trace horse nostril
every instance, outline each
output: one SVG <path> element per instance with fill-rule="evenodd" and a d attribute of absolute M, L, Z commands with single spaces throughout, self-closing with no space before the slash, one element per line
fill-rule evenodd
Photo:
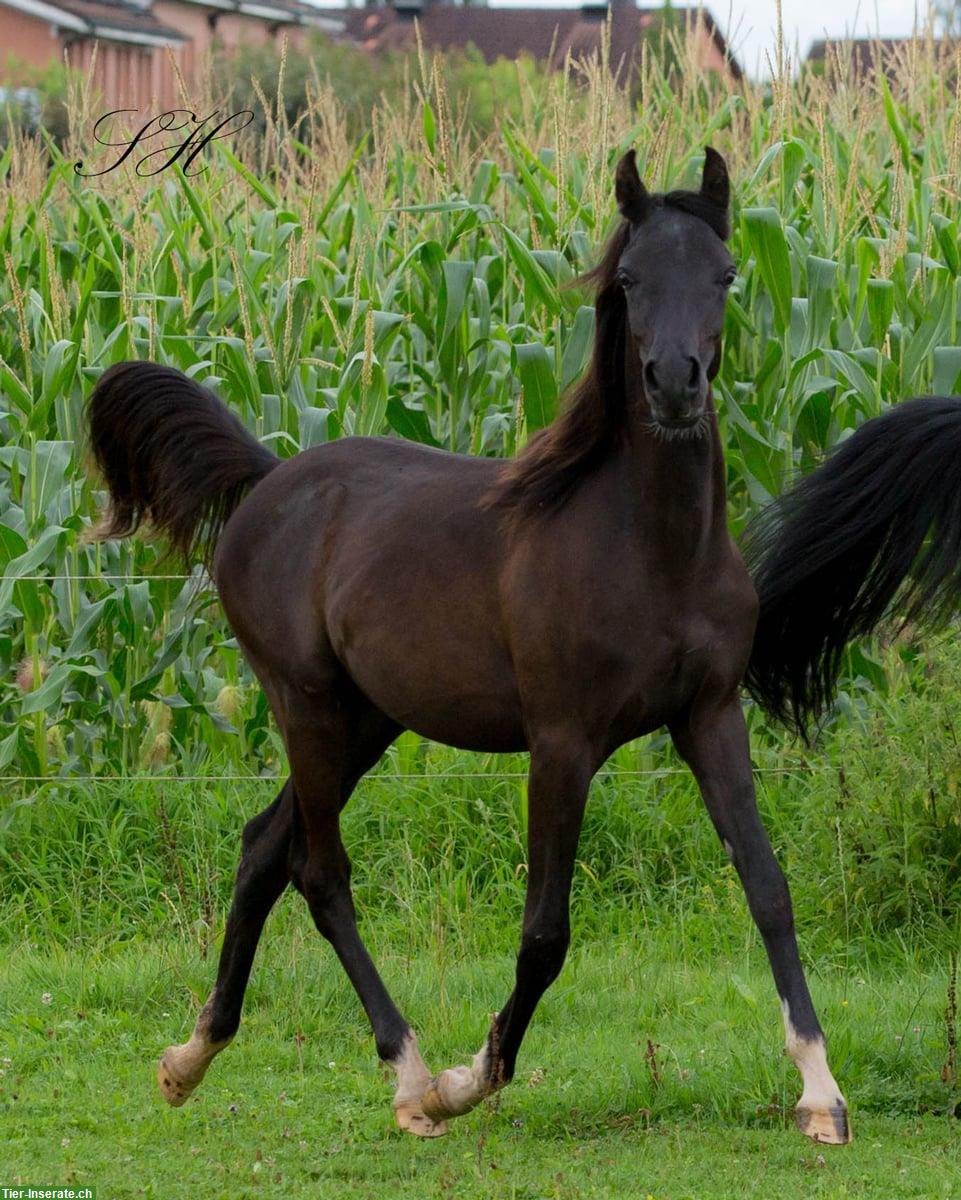
<path fill-rule="evenodd" d="M 658 387 L 653 361 L 648 360 L 644 367 L 643 371 L 645 383 L 649 391 L 656 391 Z"/>
<path fill-rule="evenodd" d="M 700 364 L 696 358 L 690 357 L 689 360 L 691 366 L 688 383 L 689 388 L 695 389 L 699 386 L 700 372 Z"/>

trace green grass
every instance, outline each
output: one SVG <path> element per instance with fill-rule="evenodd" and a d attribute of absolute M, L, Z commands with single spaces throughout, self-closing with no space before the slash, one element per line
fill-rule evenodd
<path fill-rule="evenodd" d="M 893 691 L 859 699 L 861 717 L 836 722 L 814 752 L 756 742 L 762 811 L 792 886 L 801 948 L 837 1075 L 851 1104 L 855 1144 L 841 1149 L 811 1147 L 792 1127 L 791 1112 L 800 1090 L 793 1065 L 782 1054 L 781 1018 L 766 960 L 737 883 L 687 774 L 617 775 L 598 779 L 589 805 L 574 884 L 572 956 L 534 1018 L 514 1085 L 438 1143 L 420 1144 L 392 1130 L 391 1080 L 377 1068 L 373 1041 L 353 992 L 298 896 L 288 893 L 271 918 L 255 969 L 242 1030 L 183 1111 L 166 1110 L 154 1089 L 153 1066 L 164 1045 L 184 1040 L 212 984 L 243 822 L 272 796 L 273 782 L 50 783 L 23 797 L 0 836 L 0 1058 L 4 1139 L 0 1185 L 14 1181 L 95 1183 L 104 1196 L 259 1195 L 586 1197 L 654 1196 L 658 1200 L 887 1195 L 947 1198 L 959 1193 L 956 1067 L 949 1062 L 949 985 L 958 932 L 956 695 L 961 694 L 961 648 L 948 644 L 932 653 L 926 672 L 889 665 Z M 525 876 L 523 760 L 461 754 L 408 739 L 358 789 L 343 819 L 364 935 L 435 1070 L 469 1059 L 511 987 Z M 661 751 L 637 744 L 611 764 L 615 770 L 648 769 Z"/>
<path fill-rule="evenodd" d="M 892 692 L 859 699 L 861 719 L 838 721 L 814 752 L 756 741 L 761 808 L 792 886 L 803 955 L 838 1077 L 851 1103 L 855 1144 L 835 1150 L 808 1145 L 791 1126 L 799 1080 L 781 1050 L 781 1017 L 763 951 L 736 881 L 687 774 L 607 775 L 595 783 L 579 854 L 573 901 L 574 948 L 566 968 L 540 1007 L 523 1049 L 516 1084 L 437 1143 L 419 1144 L 392 1129 L 391 1082 L 377 1067 L 372 1039 L 355 996 L 297 895 L 286 895 L 268 924 L 240 1033 L 184 1110 L 167 1110 L 155 1090 L 152 1067 L 165 1044 L 184 1040 L 212 983 L 243 822 L 273 795 L 273 781 L 50 783 L 23 794 L 0 835 L 0 1033 L 1 1185 L 15 1182 L 96 1184 L 99 1196 L 306 1196 L 682 1197 L 955 1196 L 959 1190 L 956 1078 L 949 1067 L 948 989 L 957 934 L 958 872 L 955 725 L 961 650 L 946 644 L 921 672 L 891 666 Z M 407 738 L 358 790 L 343 820 L 364 934 L 435 1069 L 469 1059 L 510 989 L 525 877 L 523 760 L 464 755 Z M 662 753 L 643 744 L 622 751 L 613 770 L 650 770 Z"/>
<path fill-rule="evenodd" d="M 627 935 L 575 947 L 564 972 L 545 999 L 522 1051 L 517 1078 L 497 1099 L 452 1126 L 447 1140 L 421 1143 L 394 1130 L 389 1110 L 392 1082 L 380 1068 L 357 1001 L 328 948 L 296 913 L 268 928 L 240 1032 L 183 1110 L 166 1109 L 154 1086 L 154 1063 L 166 1043 L 185 1038 L 214 966 L 178 939 L 75 951 L 23 950 L 0 969 L 0 1053 L 6 1060 L 0 1088 L 4 1135 L 2 1181 L 96 1184 L 99 1199 L 132 1196 L 345 1196 L 646 1197 L 894 1196 L 953 1197 L 961 1190 L 955 1093 L 939 1081 L 946 1050 L 942 1016 L 946 979 L 908 960 L 812 969 L 812 985 L 829 1035 L 832 1063 L 851 1104 L 855 1144 L 846 1148 L 814 1147 L 792 1128 L 791 1109 L 799 1091 L 793 1065 L 781 1053 L 781 1018 L 763 956 L 757 949 L 695 962 L 668 933 Z M 376 927 L 367 933 L 386 977 L 416 1027 L 433 1069 L 467 1059 L 480 1042 L 490 1011 L 505 999 L 514 967 L 508 953 L 480 955 L 470 943 L 399 956 L 393 932 L 385 939 Z"/>
<path fill-rule="evenodd" d="M 939 956 L 958 943 L 961 902 L 961 759 L 956 697 L 961 693 L 961 643 L 929 647 L 924 669 L 892 648 L 884 659 L 891 688 L 885 693 L 864 689 L 844 697 L 843 711 L 810 751 L 756 728 L 752 746 L 761 813 L 788 877 L 809 950 L 841 962 L 847 953 L 870 953 L 880 940 Z M 106 928 L 120 941 L 174 931 L 205 947 L 217 934 L 229 906 L 243 823 L 272 800 L 279 784 L 273 779 L 220 779 L 231 765 L 209 758 L 197 783 L 172 775 L 117 781 L 58 780 L 15 788 L 0 816 L 0 910 L 5 942 L 38 941 L 77 946 L 96 944 Z M 393 921 L 398 940 L 416 947 L 437 936 L 495 951 L 502 948 L 502 922 L 519 923 L 526 866 L 526 757 L 464 754 L 405 734 L 358 788 L 342 818 L 358 903 L 371 919 Z M 731 920 L 730 946 L 755 935 L 746 917 L 737 875 L 722 851 L 692 778 L 659 736 L 627 745 L 613 755 L 592 786 L 574 879 L 574 931 L 586 940 L 620 935 L 635 926 L 676 928 L 687 945 L 710 948 L 718 914 Z"/>

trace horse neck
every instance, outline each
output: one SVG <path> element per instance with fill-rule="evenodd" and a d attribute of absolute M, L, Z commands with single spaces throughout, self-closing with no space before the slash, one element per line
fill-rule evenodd
<path fill-rule="evenodd" d="M 635 525 L 641 530 L 648 548 L 667 569 L 675 565 L 682 574 L 689 576 L 692 563 L 711 557 L 727 536 L 725 468 L 713 397 L 710 387 L 706 404 L 707 430 L 695 439 L 670 438 L 656 427 L 647 401 L 639 370 L 629 372 L 627 380 L 627 402 L 629 410 L 624 467 L 630 477 L 626 494 L 635 508 Z"/>

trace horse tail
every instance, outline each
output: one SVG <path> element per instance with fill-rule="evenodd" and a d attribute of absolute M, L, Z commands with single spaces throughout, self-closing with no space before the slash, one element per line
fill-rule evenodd
<path fill-rule="evenodd" d="M 931 631 L 943 626 L 961 602 L 961 397 L 923 397 L 904 402 L 866 423 L 830 453 L 825 462 L 762 512 L 748 527 L 745 553 L 760 599 L 759 621 L 745 682 L 749 692 L 768 713 L 802 733 L 834 697 L 846 643 L 873 631 L 896 607 L 901 620 Z"/>
<path fill-rule="evenodd" d="M 260 444 L 212 392 L 175 369 L 150 362 L 131 361 L 114 364 L 101 375 L 89 398 L 87 410 L 92 453 L 109 489 L 110 503 L 99 524 L 90 532 L 90 541 L 130 536 L 145 521 L 165 535 L 188 563 L 198 556 L 209 566 L 219 533 L 247 489 L 267 475 L 281 461 Z"/>

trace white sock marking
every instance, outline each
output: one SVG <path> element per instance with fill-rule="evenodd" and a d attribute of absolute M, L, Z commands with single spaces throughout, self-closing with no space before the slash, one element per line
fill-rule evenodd
<path fill-rule="evenodd" d="M 786 1048 L 802 1076 L 803 1091 L 797 1107 L 821 1111 L 837 1107 L 838 1103 L 845 1104 L 841 1091 L 828 1066 L 824 1041 L 820 1038 L 808 1039 L 799 1035 L 792 1024 L 788 1002 L 782 999 L 782 1010 L 785 1028 Z"/>
<path fill-rule="evenodd" d="M 459 1066 L 445 1070 L 437 1079 L 437 1091 L 446 1107 L 453 1113 L 461 1114 L 474 1107 L 493 1090 L 488 1078 L 489 1068 L 489 1051 L 487 1041 L 473 1058 L 471 1066 Z"/>
<path fill-rule="evenodd" d="M 395 1108 L 402 1104 L 420 1101 L 431 1075 L 419 1052 L 416 1035 L 412 1031 L 405 1039 L 400 1055 L 392 1064 L 397 1076 L 397 1087 L 393 1102 Z"/>

